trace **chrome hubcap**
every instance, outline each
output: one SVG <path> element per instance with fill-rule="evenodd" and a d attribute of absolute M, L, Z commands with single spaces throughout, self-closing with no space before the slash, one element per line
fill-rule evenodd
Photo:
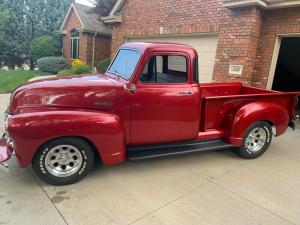
<path fill-rule="evenodd" d="M 246 139 L 246 143 L 245 143 L 248 150 L 252 152 L 256 152 L 261 150 L 265 144 L 267 140 L 267 132 L 262 128 L 254 128 L 248 135 Z"/>
<path fill-rule="evenodd" d="M 58 145 L 50 150 L 46 156 L 45 159 L 45 166 L 48 172 L 49 172 L 53 175 L 59 177 L 67 177 L 72 175 L 76 173 L 80 168 L 82 164 L 82 156 L 80 152 L 76 147 L 69 145 Z"/>

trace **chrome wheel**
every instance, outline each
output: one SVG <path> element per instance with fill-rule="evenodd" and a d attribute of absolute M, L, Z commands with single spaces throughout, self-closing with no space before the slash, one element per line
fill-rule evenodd
<path fill-rule="evenodd" d="M 261 150 L 265 144 L 267 140 L 267 133 L 265 129 L 258 127 L 259 128 L 254 128 L 248 135 L 246 139 L 245 144 L 247 149 L 252 152 L 256 152 Z"/>
<path fill-rule="evenodd" d="M 80 151 L 76 147 L 69 145 L 59 145 L 50 149 L 45 158 L 45 167 L 49 173 L 50 173 L 55 176 L 60 177 L 67 177 L 72 175 L 76 173 L 81 168 L 83 160 Z"/>

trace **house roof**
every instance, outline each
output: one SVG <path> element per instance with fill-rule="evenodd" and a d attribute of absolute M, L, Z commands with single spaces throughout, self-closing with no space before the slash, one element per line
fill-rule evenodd
<path fill-rule="evenodd" d="M 259 6 L 265 9 L 273 9 L 280 8 L 295 7 L 300 6 L 300 0 L 223 0 L 223 4 L 225 7 L 232 8 L 255 5 L 258 6 Z"/>
<path fill-rule="evenodd" d="M 116 3 L 108 16 L 100 18 L 104 21 L 104 23 L 110 24 L 117 23 L 121 23 L 122 21 L 122 9 L 124 5 L 126 0 L 118 0 Z"/>
<path fill-rule="evenodd" d="M 94 32 L 105 35 L 110 36 L 111 36 L 111 30 L 105 26 L 103 22 L 99 19 L 99 16 L 95 13 L 92 12 L 91 7 L 73 2 L 70 7 L 60 29 L 60 31 L 64 33 L 67 24 L 70 18 L 72 12 L 74 11 L 79 20 L 81 24 L 81 26 L 78 30 L 85 32 Z"/>

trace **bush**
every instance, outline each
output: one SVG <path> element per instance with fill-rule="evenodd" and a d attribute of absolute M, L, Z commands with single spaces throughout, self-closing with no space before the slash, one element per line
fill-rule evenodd
<path fill-rule="evenodd" d="M 45 57 L 37 60 L 37 67 L 38 67 L 40 71 L 53 73 L 57 74 L 60 70 L 64 69 L 68 69 L 69 67 L 69 66 L 66 59 L 62 57 Z"/>
<path fill-rule="evenodd" d="M 69 69 L 62 69 L 64 70 L 60 70 L 57 75 L 60 76 L 64 76 L 73 75 L 77 74 L 73 71 L 75 70 Z"/>
<path fill-rule="evenodd" d="M 108 68 L 111 62 L 110 58 L 106 58 L 106 59 L 101 60 L 98 66 L 99 72 L 103 73 L 104 71 L 105 73 Z"/>
<path fill-rule="evenodd" d="M 89 65 L 83 64 L 79 64 L 71 67 L 73 68 L 71 69 L 65 69 L 61 70 L 58 72 L 58 76 L 62 76 L 75 75 L 84 74 L 88 74 L 92 73 L 91 67 Z"/>
<path fill-rule="evenodd" d="M 72 66 L 72 70 L 76 73 L 74 74 L 87 74 L 92 73 L 91 67 L 89 65 L 85 64 L 79 64 L 81 65 Z"/>
<path fill-rule="evenodd" d="M 49 36 L 43 36 L 33 40 L 30 45 L 30 52 L 31 56 L 35 63 L 39 58 L 54 56 L 57 56 L 59 53 L 59 46 L 58 44 L 53 37 Z"/>

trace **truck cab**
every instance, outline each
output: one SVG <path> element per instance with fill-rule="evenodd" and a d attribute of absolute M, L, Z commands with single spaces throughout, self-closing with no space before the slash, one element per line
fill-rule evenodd
<path fill-rule="evenodd" d="M 0 143 L 0 161 L 5 162 L 14 150 L 20 167 L 26 167 L 31 163 L 34 170 L 41 179 L 53 185 L 71 184 L 83 178 L 93 166 L 95 157 L 99 157 L 104 166 L 115 165 L 128 160 L 134 160 L 222 149 L 231 149 L 243 158 L 252 159 L 259 157 L 268 149 L 273 135 L 278 136 L 284 133 L 289 126 L 294 127 L 293 123 L 296 117 L 297 92 L 284 93 L 246 86 L 241 83 L 199 83 L 197 52 L 189 46 L 169 43 L 126 43 L 120 48 L 106 73 L 101 75 L 84 75 L 50 79 L 28 83 L 16 89 L 12 95 L 6 118 L 6 133 Z"/>

